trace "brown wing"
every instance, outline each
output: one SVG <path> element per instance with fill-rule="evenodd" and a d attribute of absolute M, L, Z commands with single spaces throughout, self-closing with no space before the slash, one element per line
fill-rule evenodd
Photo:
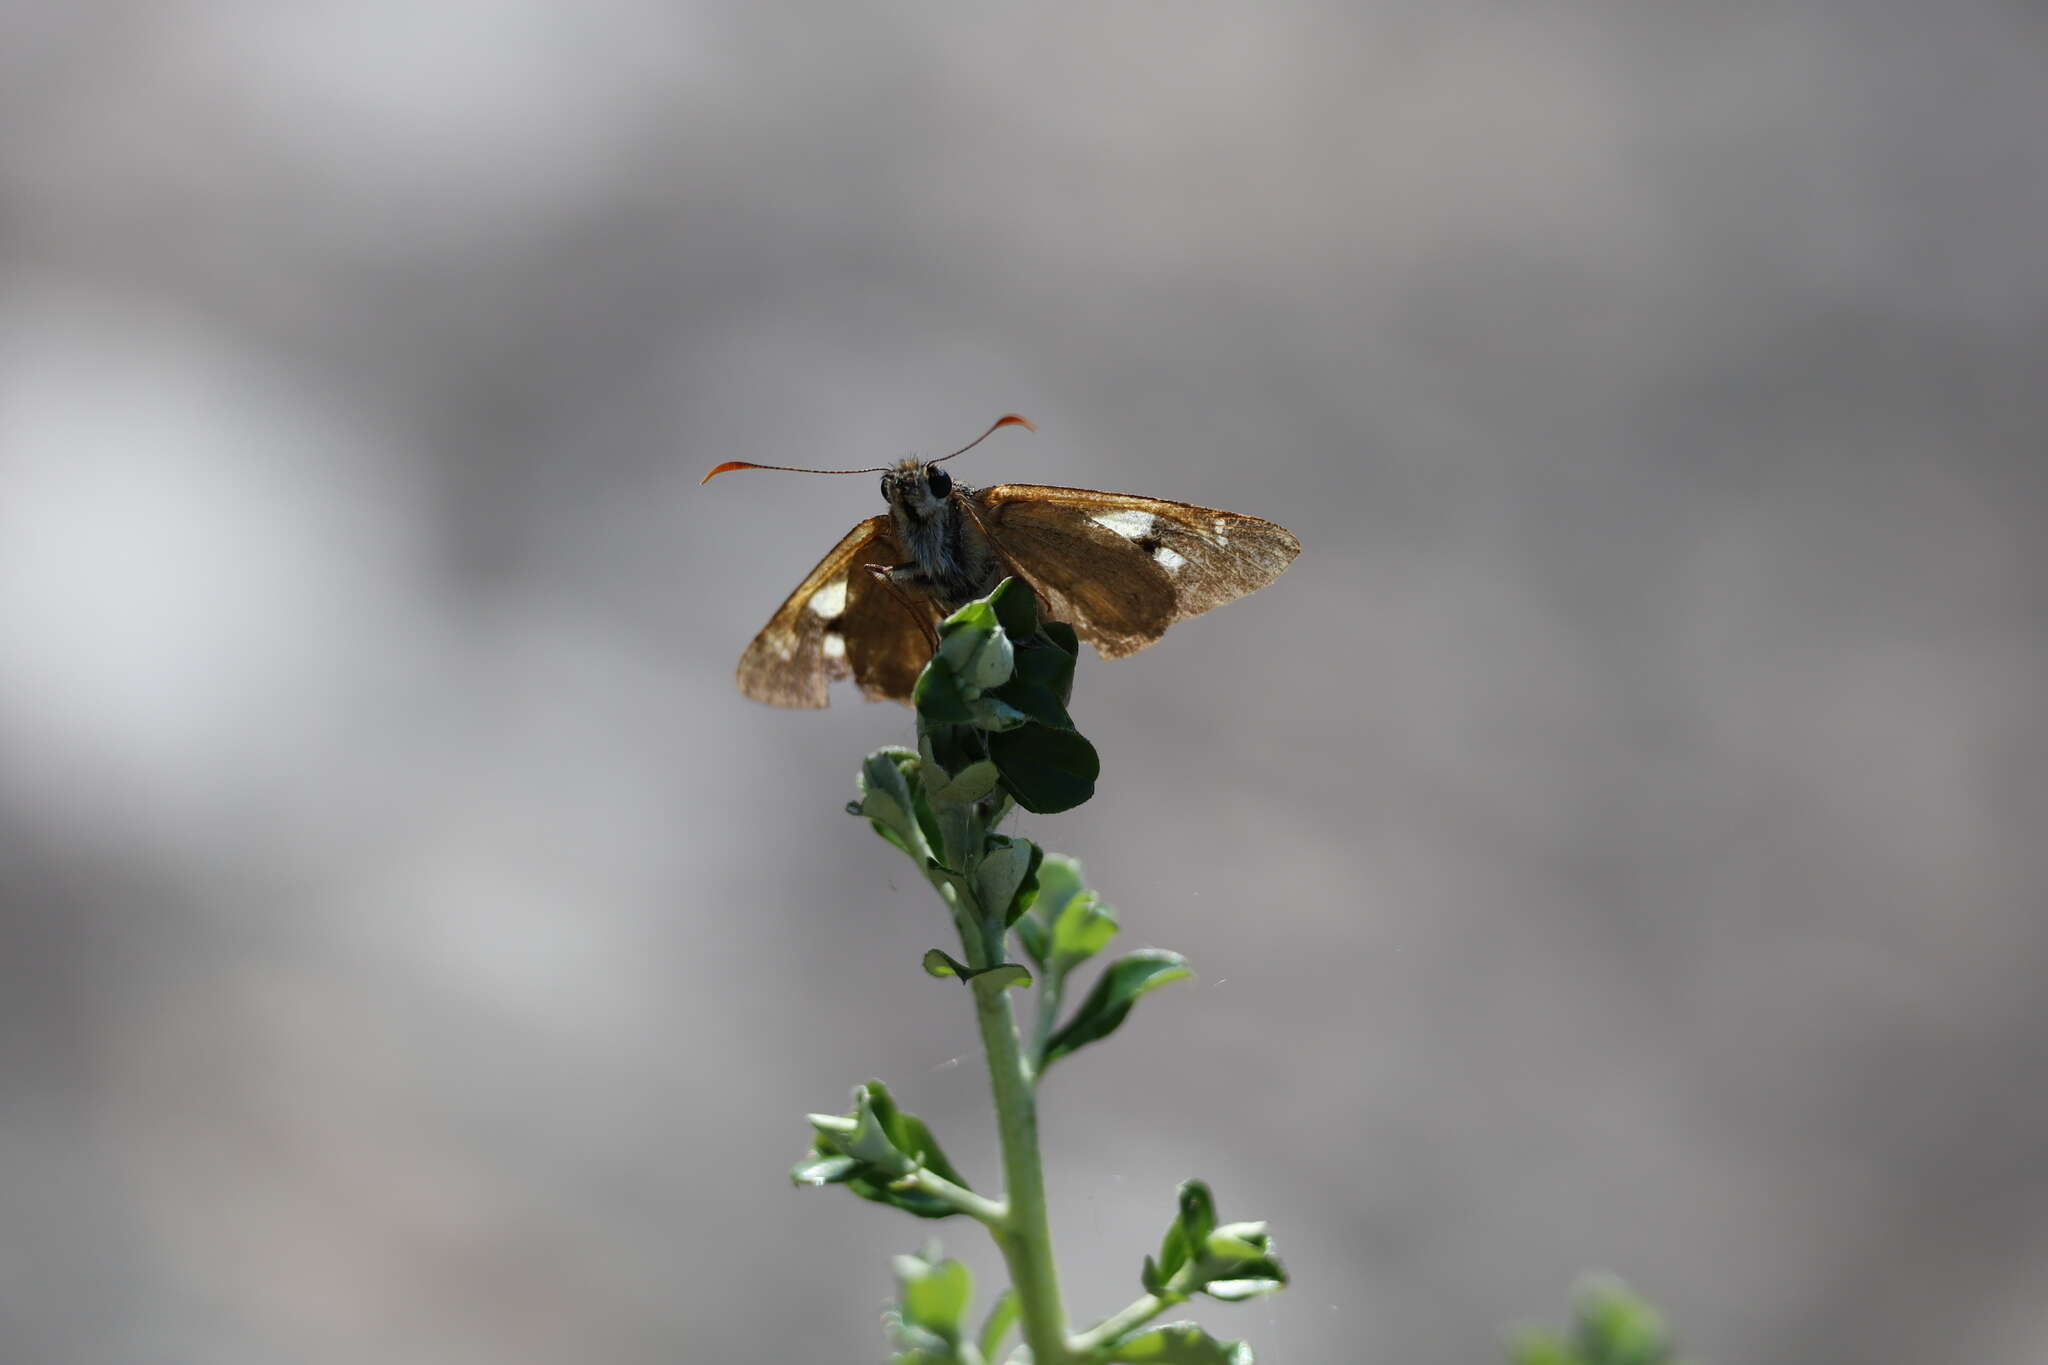
<path fill-rule="evenodd" d="M 1046 601 L 1054 618 L 1067 621 L 1106 658 L 1122 657 L 1156 641 L 1171 625 L 1272 583 L 1300 552 L 1299 540 L 1274 522 L 1196 505 L 1125 494 L 1039 485 L 1005 484 L 978 491 L 972 495 L 1000 549 Z"/>
<path fill-rule="evenodd" d="M 774 706 L 825 708 L 829 682 L 852 675 L 868 697 L 905 700 L 926 658 L 925 640 L 917 619 L 863 569 L 866 564 L 896 564 L 904 558 L 885 515 L 862 521 L 825 555 L 744 651 L 737 668 L 737 685 L 746 696 Z"/>

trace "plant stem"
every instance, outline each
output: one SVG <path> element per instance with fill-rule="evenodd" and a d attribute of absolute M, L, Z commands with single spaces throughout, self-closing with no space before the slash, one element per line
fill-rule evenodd
<path fill-rule="evenodd" d="M 975 989 L 977 1015 L 991 1076 L 1004 1169 L 1008 1215 L 1003 1228 L 993 1229 L 1017 1294 L 1020 1321 L 1036 1365 L 1067 1365 L 1065 1325 L 1052 1250 L 1038 1142 L 1034 1084 L 1019 1043 L 1010 990 L 994 986 Z"/>
<path fill-rule="evenodd" d="M 1087 1331 L 1076 1335 L 1069 1343 L 1070 1349 L 1078 1356 L 1108 1344 L 1160 1314 L 1175 1301 L 1149 1294 Z"/>

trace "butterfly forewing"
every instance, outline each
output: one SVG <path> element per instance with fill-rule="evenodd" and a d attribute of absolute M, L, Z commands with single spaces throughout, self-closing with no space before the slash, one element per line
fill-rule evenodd
<path fill-rule="evenodd" d="M 860 523 L 826 554 L 744 651 L 737 669 L 737 683 L 743 694 L 758 701 L 784 707 L 821 708 L 828 704 L 828 682 L 850 675 L 844 617 L 852 603 L 854 580 L 868 577 L 861 566 L 872 562 L 893 563 L 900 553 L 890 533 L 889 517 L 875 516 Z"/>
<path fill-rule="evenodd" d="M 1038 592 L 1050 619 L 1068 622 L 1106 657 L 1122 657 L 1155 641 L 1175 618 L 1176 591 L 1165 568 L 1082 508 L 1031 497 L 999 501 L 990 496 L 1005 490 L 992 488 L 974 496 L 1001 555 Z"/>
<path fill-rule="evenodd" d="M 1000 549 L 1047 599 L 1055 619 L 1067 620 L 1107 658 L 1122 657 L 1156 641 L 1168 627 L 1274 582 L 1300 552 L 1299 540 L 1274 522 L 1196 505 L 1133 495 L 1040 485 L 1005 484 L 973 494 Z"/>

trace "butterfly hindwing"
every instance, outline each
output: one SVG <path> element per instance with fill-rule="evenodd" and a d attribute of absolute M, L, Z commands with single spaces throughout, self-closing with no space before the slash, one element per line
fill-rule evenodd
<path fill-rule="evenodd" d="M 1107 658 L 1123 657 L 1156 641 L 1172 623 L 1197 615 L 1273 582 L 1301 551 L 1298 539 L 1276 523 L 1202 506 L 1117 493 L 1039 485 L 1007 484 L 981 490 L 972 495 L 1001 551 L 1044 597 L 1053 618 L 1068 621 Z"/>
<path fill-rule="evenodd" d="M 935 627 L 940 616 L 930 598 L 916 592 L 894 591 L 857 566 L 849 577 L 845 611 L 840 626 L 845 644 L 845 658 L 862 693 L 869 700 L 909 701 L 918 677 L 931 655 L 930 639 L 924 628 Z M 896 548 L 893 541 L 881 536 L 892 552 Z M 865 562 L 878 562 L 872 554 Z"/>

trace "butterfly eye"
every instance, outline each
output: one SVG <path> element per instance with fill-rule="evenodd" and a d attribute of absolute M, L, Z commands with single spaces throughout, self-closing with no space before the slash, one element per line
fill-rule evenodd
<path fill-rule="evenodd" d="M 934 466 L 928 466 L 926 472 L 927 484 L 934 497 L 946 497 L 950 491 L 952 482 L 948 473 Z"/>
<path fill-rule="evenodd" d="M 880 481 L 880 490 L 882 497 L 886 502 L 889 498 L 891 478 L 885 474 Z"/>

